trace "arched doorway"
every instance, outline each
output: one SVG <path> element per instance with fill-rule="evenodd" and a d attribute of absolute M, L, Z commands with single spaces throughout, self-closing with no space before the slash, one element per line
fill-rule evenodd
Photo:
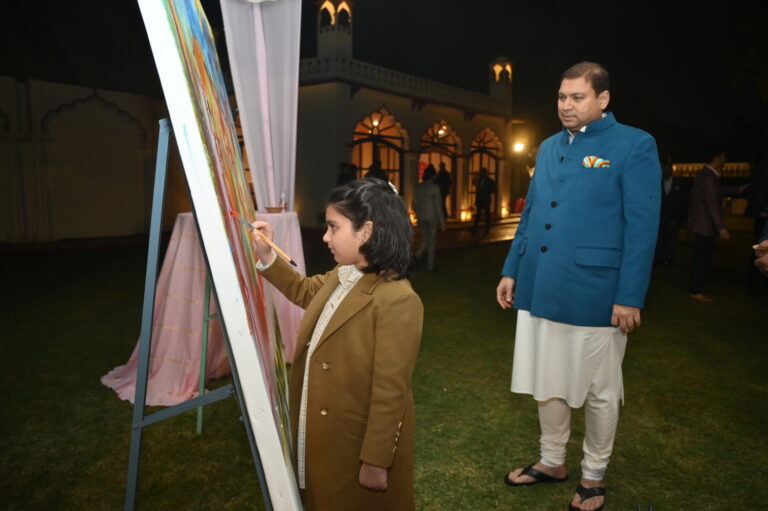
<path fill-rule="evenodd" d="M 458 178 L 457 157 L 461 152 L 461 139 L 444 119 L 433 124 L 421 137 L 418 176 L 420 182 L 424 169 L 431 164 L 438 172 L 443 168 L 448 173 L 441 187 L 444 196 L 447 188 L 447 194 L 444 199 L 444 209 L 446 218 L 455 218 L 457 210 L 457 188 Z M 438 182 L 441 179 L 439 173 Z M 446 186 L 450 182 L 450 187 Z"/>
<path fill-rule="evenodd" d="M 469 202 L 474 208 L 476 191 L 476 184 L 481 168 L 486 168 L 488 171 L 488 176 L 498 184 L 499 180 L 499 163 L 503 156 L 503 146 L 499 138 L 491 128 L 487 127 L 475 136 L 470 145 L 469 162 Z M 495 215 L 498 201 L 498 192 L 491 204 L 491 213 Z"/>
<path fill-rule="evenodd" d="M 108 237 L 130 235 L 146 232 L 151 207 L 152 181 L 148 171 L 150 162 L 146 144 L 146 132 L 141 122 L 115 104 L 104 99 L 95 90 L 90 96 L 72 101 L 49 111 L 41 121 L 41 125 L 45 142 L 43 160 L 45 164 L 47 185 L 44 216 L 51 219 L 51 237 L 55 239 Z"/>
<path fill-rule="evenodd" d="M 392 114 L 382 107 L 381 109 L 368 115 L 355 126 L 353 134 L 351 162 L 357 166 L 358 172 L 357 178 L 365 176 L 373 164 L 377 161 L 388 178 L 402 194 L 403 174 L 403 150 L 407 147 L 408 136 L 406 131 Z"/>

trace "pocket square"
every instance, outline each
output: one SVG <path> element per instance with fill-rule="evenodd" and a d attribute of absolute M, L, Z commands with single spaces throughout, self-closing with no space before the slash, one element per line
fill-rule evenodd
<path fill-rule="evenodd" d="M 587 168 L 602 168 L 611 166 L 611 161 L 603 159 L 596 156 L 585 156 L 582 162 L 583 166 Z"/>

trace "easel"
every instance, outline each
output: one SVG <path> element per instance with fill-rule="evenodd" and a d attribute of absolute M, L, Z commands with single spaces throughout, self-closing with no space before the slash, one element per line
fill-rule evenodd
<path fill-rule="evenodd" d="M 197 397 L 147 416 L 144 415 L 151 348 L 151 341 L 161 228 L 170 135 L 170 127 L 168 119 L 161 119 L 159 123 L 158 147 L 150 229 L 141 329 L 139 343 L 139 352 L 127 483 L 125 499 L 125 511 L 131 511 L 135 508 L 141 445 L 143 428 L 152 424 L 194 409 L 198 407 L 198 427 L 200 432 L 202 427 L 201 416 L 202 406 L 233 396 L 237 399 L 243 418 L 247 415 L 238 373 L 226 329 L 222 329 L 232 372 L 233 383 L 206 393 L 201 392 Z M 264 473 L 252 428 L 248 420 L 243 419 L 266 510 L 272 511 L 272 505 Z M 205 318 L 208 318 L 208 298 L 210 290 L 207 285 Z M 203 385 L 205 373 L 202 366 L 201 371 L 201 385 Z M 208 343 L 206 333 L 203 343 Z"/>

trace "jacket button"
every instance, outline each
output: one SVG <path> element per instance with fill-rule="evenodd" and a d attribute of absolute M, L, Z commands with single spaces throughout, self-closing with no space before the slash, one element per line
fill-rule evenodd
<path fill-rule="evenodd" d="M 550 230 L 552 226 L 550 225 L 552 224 L 546 224 L 545 227 L 546 230 Z"/>
<path fill-rule="evenodd" d="M 556 201 L 552 201 L 551 203 L 551 207 L 553 207 L 553 208 L 558 206 L 558 203 Z"/>
<path fill-rule="evenodd" d="M 326 363 L 328 362 L 323 362 L 322 364 L 322 368 L 325 372 L 326 371 L 330 369 L 330 364 Z"/>
<path fill-rule="evenodd" d="M 320 414 L 324 416 L 326 416 L 328 412 L 327 409 L 323 408 L 322 410 L 321 408 Z"/>
<path fill-rule="evenodd" d="M 548 248 L 545 246 L 542 246 L 540 249 L 542 253 L 547 252 Z"/>

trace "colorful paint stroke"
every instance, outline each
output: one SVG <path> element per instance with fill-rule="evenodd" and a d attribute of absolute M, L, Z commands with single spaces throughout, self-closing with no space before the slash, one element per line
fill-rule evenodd
<path fill-rule="evenodd" d="M 254 208 L 246 179 L 233 117 L 211 30 L 201 6 L 197 0 L 138 0 L 140 5 L 161 80 L 183 164 L 228 337 L 231 343 L 243 393 L 275 509 L 293 509 L 298 501 L 291 465 L 291 453 L 286 390 L 286 370 L 282 352 L 265 299 L 250 240 L 250 231 L 228 212 L 235 211 L 250 221 L 255 220 Z M 279 440 L 282 460 L 269 459 L 275 449 L 273 432 Z M 274 431 L 264 431 L 264 423 L 274 423 Z M 261 374 L 260 383 L 254 374 Z"/>

